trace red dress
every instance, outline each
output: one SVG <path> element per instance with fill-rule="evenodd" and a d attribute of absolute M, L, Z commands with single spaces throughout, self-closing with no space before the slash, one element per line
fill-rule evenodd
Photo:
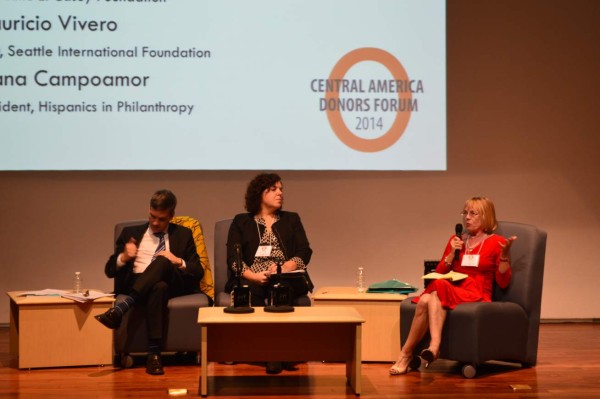
<path fill-rule="evenodd" d="M 471 249 L 470 254 L 480 254 L 478 267 L 461 266 L 462 260 L 466 246 L 460 251 L 459 260 L 454 260 L 452 265 L 454 271 L 470 275 L 466 279 L 456 282 L 441 279 L 437 280 L 432 280 L 425 290 L 421 295 L 436 291 L 443 307 L 447 309 L 453 309 L 458 304 L 466 302 L 491 302 L 494 281 L 502 288 L 506 288 L 510 281 L 512 273 L 510 267 L 504 274 L 498 271 L 502 247 L 498 243 L 506 244 L 505 238 L 496 234 L 492 234 L 481 243 Z M 453 237 L 452 236 L 448 242 L 441 261 L 436 268 L 437 273 L 445 274 L 451 270 L 443 261 L 453 249 L 450 244 Z M 416 304 L 420 297 L 416 297 L 411 300 Z"/>

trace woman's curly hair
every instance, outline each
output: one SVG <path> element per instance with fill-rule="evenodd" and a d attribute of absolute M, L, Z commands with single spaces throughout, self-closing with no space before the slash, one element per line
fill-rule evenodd
<path fill-rule="evenodd" d="M 245 207 L 248 212 L 255 215 L 261 210 L 262 196 L 263 192 L 276 184 L 276 183 L 281 181 L 280 175 L 273 173 L 262 173 L 253 178 L 253 179 L 248 185 L 245 196 Z"/>

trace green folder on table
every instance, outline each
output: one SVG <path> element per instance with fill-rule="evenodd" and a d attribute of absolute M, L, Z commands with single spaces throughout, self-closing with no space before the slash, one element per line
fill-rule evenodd
<path fill-rule="evenodd" d="M 370 285 L 367 291 L 369 293 L 388 293 L 407 294 L 415 292 L 419 289 L 407 283 L 405 283 L 395 279 L 391 279 Z"/>

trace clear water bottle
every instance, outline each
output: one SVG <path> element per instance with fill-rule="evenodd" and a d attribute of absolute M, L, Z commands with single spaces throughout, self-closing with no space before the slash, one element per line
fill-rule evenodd
<path fill-rule="evenodd" d="M 73 287 L 73 292 L 76 293 L 81 293 L 82 291 L 82 280 L 81 273 L 79 272 L 75 272 Z"/>
<path fill-rule="evenodd" d="M 365 288 L 364 271 L 363 267 L 358 267 L 357 274 L 356 284 L 358 292 L 361 293 L 365 292 Z"/>

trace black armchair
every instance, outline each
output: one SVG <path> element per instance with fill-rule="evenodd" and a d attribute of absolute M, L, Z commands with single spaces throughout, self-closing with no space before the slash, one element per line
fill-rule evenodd
<path fill-rule="evenodd" d="M 518 239 L 511 248 L 511 257 L 512 279 L 508 288 L 504 290 L 496 286 L 494 289 L 492 302 L 463 303 L 448 312 L 442 335 L 440 358 L 458 361 L 463 364 L 462 373 L 465 378 L 475 377 L 479 365 L 490 360 L 496 360 L 520 363 L 525 367 L 535 366 L 537 362 L 537 354 L 544 265 L 547 233 L 534 226 L 510 222 L 499 222 L 499 227 L 496 233 L 506 237 L 516 235 Z M 416 307 L 410 300 L 404 300 L 400 308 L 401 330 L 401 346 L 406 342 Z M 428 346 L 429 338 L 428 336 L 416 347 L 415 355 Z M 420 366 L 420 359 L 416 355 L 411 367 L 416 368 Z"/>

